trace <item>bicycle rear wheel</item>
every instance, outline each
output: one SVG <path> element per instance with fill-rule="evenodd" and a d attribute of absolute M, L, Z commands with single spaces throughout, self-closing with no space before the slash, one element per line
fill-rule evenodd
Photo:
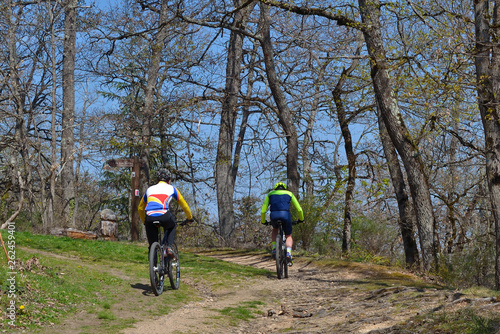
<path fill-rule="evenodd" d="M 161 294 L 163 290 L 164 282 L 163 256 L 163 253 L 160 245 L 158 242 L 154 242 L 150 248 L 149 259 L 149 264 L 150 280 L 153 292 L 157 296 Z"/>
<path fill-rule="evenodd" d="M 282 265 L 284 269 L 284 278 L 288 278 L 288 265 L 286 256 L 287 252 L 286 245 L 286 237 L 284 233 L 283 233 L 282 237 L 283 243 L 282 242 L 283 248 L 283 256 Z"/>
<path fill-rule="evenodd" d="M 167 257 L 167 261 L 168 275 L 171 287 L 175 290 L 179 288 L 180 280 L 180 261 L 177 246 L 174 242 L 172 249 L 174 253 L 174 259 L 168 258 Z"/>
<path fill-rule="evenodd" d="M 276 265 L 277 275 L 278 279 L 282 279 L 284 275 L 283 274 L 284 268 L 283 264 L 286 260 L 285 258 L 286 254 L 283 253 L 283 246 L 284 248 L 283 239 L 283 229 L 281 223 L 280 224 L 280 225 L 278 233 L 276 237 Z"/>

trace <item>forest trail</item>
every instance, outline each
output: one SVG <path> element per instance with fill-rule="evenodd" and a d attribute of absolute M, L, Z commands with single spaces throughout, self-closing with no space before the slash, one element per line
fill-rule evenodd
<path fill-rule="evenodd" d="M 381 267 L 365 265 L 329 268 L 316 266 L 311 262 L 306 262 L 296 259 L 290 270 L 288 279 L 277 279 L 276 275 L 262 278 L 248 280 L 244 286 L 227 286 L 220 290 L 211 291 L 202 286 L 196 287 L 204 297 L 202 301 L 188 304 L 164 316 L 136 323 L 134 327 L 122 332 L 127 334 L 174 333 L 259 333 L 263 334 L 274 333 L 401 333 L 401 323 L 411 326 L 412 320 L 420 315 L 445 312 L 468 306 L 483 307 L 500 311 L 499 303 L 493 303 L 489 300 L 473 300 L 453 291 L 432 287 L 431 283 L 425 287 L 416 287 L 411 275 L 388 271 L 381 272 Z M 224 252 L 207 252 L 199 255 L 211 256 L 226 261 L 268 269 L 274 272 L 276 267 L 269 256 Z M 221 319 L 221 310 L 250 304 L 258 301 L 258 311 L 253 319 L 229 325 Z M 407 279 L 408 285 L 402 284 Z"/>
<path fill-rule="evenodd" d="M 500 297 L 479 298 L 474 295 L 443 288 L 436 284 L 423 282 L 410 273 L 365 263 L 337 262 L 333 265 L 319 265 L 318 261 L 296 257 L 287 279 L 277 279 L 275 272 L 275 262 L 267 255 L 228 250 L 200 251 L 194 253 L 246 266 L 269 269 L 270 275 L 259 275 L 240 280 L 227 280 L 220 276 L 220 284 L 214 285 L 189 273 L 181 277 L 181 291 L 196 291 L 195 300 L 173 308 L 164 315 L 158 315 L 158 302 L 168 306 L 170 289 L 158 297 L 153 296 L 148 279 L 127 276 L 122 270 L 104 265 L 82 261 L 81 266 L 111 274 L 124 280 L 111 308 L 112 313 L 121 323 L 120 327 L 106 327 L 106 319 L 102 319 L 94 312 L 82 309 L 55 325 L 45 326 L 35 332 L 43 334 L 63 333 L 68 334 L 97 333 L 148 334 L 158 333 L 181 334 L 260 334 L 283 333 L 368 333 L 372 334 L 399 333 L 454 333 L 458 332 L 435 329 L 442 319 L 453 322 L 458 320 L 456 310 L 467 310 L 477 315 L 500 312 Z M 73 261 L 77 258 L 36 250 L 36 254 Z M 249 311 L 244 320 L 237 319 L 240 311 Z M 499 331 L 482 331 L 490 334 Z M 22 330 L 15 333 L 26 333 Z"/>

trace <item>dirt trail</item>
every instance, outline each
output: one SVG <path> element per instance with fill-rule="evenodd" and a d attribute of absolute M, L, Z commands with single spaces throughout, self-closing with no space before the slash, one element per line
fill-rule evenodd
<path fill-rule="evenodd" d="M 295 261 L 294 266 L 290 268 L 289 279 L 278 280 L 275 276 L 250 280 L 243 286 L 232 286 L 220 291 L 204 291 L 204 301 L 187 305 L 169 314 L 150 321 L 136 323 L 135 327 L 124 331 L 126 334 L 159 333 L 261 333 L 378 333 L 399 333 L 397 324 L 421 314 L 451 308 L 461 307 L 469 303 L 460 299 L 461 295 L 452 292 L 432 288 L 427 289 L 376 283 L 369 281 L 373 273 L 365 270 L 321 269 L 310 263 Z M 259 307 L 261 315 L 249 321 L 244 321 L 235 326 L 229 326 L 222 320 L 218 311 L 226 307 L 234 307 L 248 301 L 260 301 L 266 304 Z M 268 256 L 221 254 L 217 255 L 208 253 L 203 255 L 213 256 L 226 261 L 268 269 L 274 272 L 275 266 Z"/>
<path fill-rule="evenodd" d="M 133 327 L 122 330 L 122 334 L 149 334 L 158 333 L 181 334 L 227 334 L 314 333 L 428 333 L 433 331 L 408 330 L 401 323 L 411 323 L 416 316 L 430 313 L 445 312 L 472 305 L 480 312 L 484 310 L 500 312 L 500 300 L 475 299 L 453 291 L 430 288 L 415 288 L 408 273 L 404 281 L 401 274 L 383 269 L 381 280 L 380 267 L 352 264 L 348 267 L 317 267 L 314 262 L 301 261 L 299 257 L 290 268 L 288 279 L 276 279 L 275 264 L 269 256 L 236 254 L 228 251 L 219 253 L 208 252 L 200 254 L 243 265 L 269 269 L 273 275 L 248 279 L 234 285 L 214 290 L 188 276 L 183 276 L 182 283 L 197 290 L 202 299 L 197 302 L 191 302 L 162 316 L 145 319 L 148 309 L 154 310 L 157 305 L 153 302 L 148 280 L 139 282 L 119 272 L 115 273 L 125 279 L 126 283 L 121 300 L 114 304 L 112 310 L 118 319 L 137 321 Z M 104 321 L 94 313 L 89 313 L 82 310 L 61 324 L 44 328 L 38 333 L 66 333 L 103 332 Z M 232 318 L 222 315 L 221 310 L 248 305 L 257 305 L 255 318 L 245 321 L 236 321 Z M 109 271 L 114 269 L 103 266 L 98 270 Z M 136 313 L 137 305 L 146 313 Z M 49 256 L 60 256 L 44 252 L 37 252 Z M 96 269 L 95 264 L 84 264 Z M 167 303 L 169 298 L 163 298 Z"/>

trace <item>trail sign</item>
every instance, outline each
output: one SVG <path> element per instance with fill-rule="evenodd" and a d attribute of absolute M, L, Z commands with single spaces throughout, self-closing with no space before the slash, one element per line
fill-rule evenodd
<path fill-rule="evenodd" d="M 129 167 L 133 167 L 134 165 L 134 160 L 136 159 L 110 159 L 112 160 L 108 160 L 107 163 L 110 167 L 116 167 L 120 168 Z"/>
<path fill-rule="evenodd" d="M 140 168 L 142 165 L 137 157 L 133 158 L 125 159 L 112 159 L 107 161 L 107 163 L 110 167 L 123 168 L 132 168 L 131 193 L 131 228 L 130 232 L 132 241 L 137 241 L 139 238 L 139 222 L 138 205 L 140 200 L 139 193 L 139 184 Z"/>

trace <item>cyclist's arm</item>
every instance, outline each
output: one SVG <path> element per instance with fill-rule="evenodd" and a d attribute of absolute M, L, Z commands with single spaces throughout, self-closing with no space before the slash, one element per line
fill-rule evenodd
<path fill-rule="evenodd" d="M 180 206 L 183 210 L 186 216 L 187 220 L 192 220 L 193 218 L 191 211 L 187 203 L 184 199 L 180 192 L 176 188 L 177 197 L 177 201 Z"/>
<path fill-rule="evenodd" d="M 269 202 L 269 195 L 266 195 L 266 197 L 263 204 L 261 211 L 261 222 L 262 224 L 266 223 L 266 213 L 268 208 Z"/>
<path fill-rule="evenodd" d="M 299 220 L 303 221 L 304 220 L 304 216 L 303 211 L 298 201 L 294 195 L 292 194 L 291 193 L 292 198 L 291 201 L 293 205 L 297 211 L 297 212 L 299 216 Z"/>
<path fill-rule="evenodd" d="M 140 218 L 143 223 L 145 222 L 145 211 L 147 199 L 147 192 L 141 199 L 141 200 L 138 207 L 138 213 Z"/>

